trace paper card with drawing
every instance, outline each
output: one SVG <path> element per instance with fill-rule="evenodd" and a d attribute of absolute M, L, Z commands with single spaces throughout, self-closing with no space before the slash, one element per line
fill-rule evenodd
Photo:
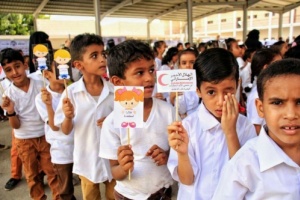
<path fill-rule="evenodd" d="M 64 49 L 59 49 L 54 53 L 55 69 L 56 75 L 56 79 L 71 79 L 72 75 L 71 62 L 70 64 L 71 59 L 71 55 L 70 55 L 69 51 L 68 51 Z"/>
<path fill-rule="evenodd" d="M 157 91 L 160 92 L 179 92 L 192 91 L 196 91 L 196 77 L 195 70 L 191 69 L 180 69 L 178 70 L 167 70 L 157 71 Z"/>
<path fill-rule="evenodd" d="M 114 89 L 114 127 L 117 128 L 143 128 L 143 124 L 144 96 L 144 89 L 143 87 L 125 86 L 115 86 Z"/>
<path fill-rule="evenodd" d="M 48 46 L 47 44 L 35 44 L 31 47 L 33 47 L 34 63 L 37 69 L 41 71 L 46 70 L 50 68 L 51 64 L 50 56 Z"/>

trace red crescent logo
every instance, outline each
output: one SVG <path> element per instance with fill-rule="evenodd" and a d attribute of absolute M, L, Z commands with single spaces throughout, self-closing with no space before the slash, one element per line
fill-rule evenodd
<path fill-rule="evenodd" d="M 159 85 L 163 86 L 167 86 L 168 84 L 163 83 L 163 81 L 162 80 L 165 75 L 168 75 L 166 74 L 162 74 L 158 77 L 158 81 Z"/>

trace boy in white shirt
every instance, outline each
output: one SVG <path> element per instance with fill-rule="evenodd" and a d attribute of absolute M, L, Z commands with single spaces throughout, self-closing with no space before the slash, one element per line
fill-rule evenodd
<path fill-rule="evenodd" d="M 256 103 L 257 111 L 261 117 L 265 117 L 266 125 L 262 127 L 258 137 L 247 142 L 235 155 L 227 164 L 223 171 L 213 199 L 216 200 L 244 200 L 270 199 L 291 200 L 300 199 L 300 181 L 299 177 L 300 167 L 300 74 L 300 61 L 297 59 L 285 59 L 272 64 L 259 75 L 257 84 L 259 99 L 256 99 Z"/>
<path fill-rule="evenodd" d="M 13 84 L 5 91 L 5 97 L 3 97 L 2 108 L 6 111 L 10 124 L 13 129 L 15 137 L 15 142 L 19 156 L 22 161 L 25 174 L 30 193 L 31 198 L 36 199 L 46 199 L 47 197 L 44 192 L 44 187 L 42 182 L 38 178 L 40 168 L 46 173 L 48 182 L 52 192 L 53 199 L 59 199 L 58 195 L 57 186 L 58 182 L 52 166 L 50 152 L 50 146 L 45 139 L 44 124 L 38 113 L 34 103 L 35 97 L 39 92 L 43 85 L 43 82 L 34 80 L 27 77 L 24 64 L 24 58 L 18 51 L 10 50 L 2 54 L 1 64 L 8 79 L 12 81 Z"/>
<path fill-rule="evenodd" d="M 74 162 L 73 169 L 73 173 L 78 174 L 81 181 L 82 194 L 84 200 L 100 200 L 101 198 L 99 183 L 104 183 L 106 186 L 106 199 L 113 200 L 113 189 L 115 182 L 112 178 L 108 160 L 99 157 L 100 134 L 101 130 L 100 124 L 102 124 L 104 118 L 112 112 L 113 108 L 113 86 L 101 77 L 106 71 L 106 57 L 104 49 L 104 44 L 100 36 L 86 33 L 78 35 L 73 39 L 70 48 L 73 65 L 80 70 L 83 75 L 81 79 L 66 88 L 62 95 L 62 100 L 57 107 L 55 114 L 55 126 L 61 127 L 62 132 L 66 134 L 70 134 L 74 128 L 74 151 L 73 156 Z"/>
<path fill-rule="evenodd" d="M 168 167 L 174 179 L 180 183 L 179 186 L 178 199 L 190 199 L 205 200 L 211 199 L 218 182 L 221 170 L 225 164 L 247 140 L 256 136 L 254 127 L 245 117 L 239 114 L 237 101 L 234 95 L 236 91 L 239 78 L 238 65 L 235 58 L 230 52 L 220 48 L 215 48 L 204 51 L 197 59 L 194 65 L 196 71 L 197 83 L 197 92 L 202 101 L 197 111 L 189 115 L 182 122 L 174 122 L 168 127 L 169 137 L 169 144 L 172 148 L 168 162 Z"/>
<path fill-rule="evenodd" d="M 110 159 L 111 171 L 117 182 L 114 193 L 115 200 L 122 200 L 137 199 L 141 200 L 150 199 L 160 199 L 162 200 L 171 199 L 171 186 L 173 181 L 166 165 L 169 153 L 169 148 L 166 127 L 175 119 L 175 110 L 169 103 L 152 97 L 155 81 L 155 74 L 154 56 L 152 51 L 147 44 L 139 41 L 131 40 L 122 43 L 110 50 L 108 57 L 108 65 L 110 77 L 113 84 L 119 86 L 144 86 L 144 116 L 143 118 L 144 124 L 143 128 L 130 129 L 130 144 L 128 146 L 127 129 L 121 128 L 114 128 L 114 113 L 112 113 L 105 119 L 101 133 L 100 156 L 104 158 Z M 128 175 L 129 169 L 131 172 L 131 180 L 128 180 Z"/>
<path fill-rule="evenodd" d="M 56 80 L 55 68 L 54 63 L 48 70 L 44 70 L 44 74 L 50 84 L 46 88 L 42 88 L 41 93 L 38 94 L 35 99 L 35 103 L 38 111 L 41 117 L 44 122 L 46 141 L 51 145 L 50 149 L 51 159 L 53 166 L 58 177 L 58 189 L 60 198 L 64 200 L 69 200 L 76 199 L 74 196 L 74 188 L 72 180 L 73 157 L 74 141 L 74 137 L 73 132 L 67 135 L 62 132 L 59 127 L 54 126 L 54 110 L 56 109 L 61 98 L 61 95 L 65 88 L 64 85 L 64 80 Z"/>

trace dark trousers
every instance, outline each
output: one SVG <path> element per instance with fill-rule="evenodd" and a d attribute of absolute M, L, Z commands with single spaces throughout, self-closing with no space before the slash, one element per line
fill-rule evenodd
<path fill-rule="evenodd" d="M 171 200 L 172 193 L 172 189 L 171 186 L 168 188 L 162 188 L 158 191 L 151 195 L 148 199 L 149 200 Z M 115 190 L 114 189 L 114 194 L 115 200 L 132 200 L 130 199 L 126 197 L 125 197 L 119 193 Z"/>
<path fill-rule="evenodd" d="M 72 173 L 73 163 L 68 163 L 70 164 L 53 164 L 56 175 L 57 173 L 58 183 L 58 188 L 59 196 L 61 200 L 76 200 L 75 196 L 74 195 L 74 188 L 72 180 L 73 178 Z"/>

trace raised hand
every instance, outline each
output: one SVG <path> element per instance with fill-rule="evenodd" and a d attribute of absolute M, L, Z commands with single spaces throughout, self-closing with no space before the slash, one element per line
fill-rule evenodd
<path fill-rule="evenodd" d="M 133 159 L 134 161 L 133 152 L 130 145 L 123 145 L 125 146 L 120 146 L 118 149 L 118 161 L 120 166 L 124 171 L 124 172 L 128 173 L 130 171 L 128 170 L 133 171 L 134 164 Z"/>
<path fill-rule="evenodd" d="M 50 92 L 45 88 L 42 88 L 41 91 L 41 98 L 43 102 L 47 105 L 52 105 L 52 96 Z"/>
<path fill-rule="evenodd" d="M 2 106 L 1 104 L 2 109 L 6 111 L 9 115 L 10 114 L 14 113 L 14 103 L 11 99 L 6 96 L 5 96 L 1 99 L 3 100 L 2 102 Z"/>
<path fill-rule="evenodd" d="M 147 156 L 151 157 L 156 164 L 156 165 L 160 166 L 161 165 L 165 165 L 167 163 L 168 157 L 168 153 L 163 150 L 163 149 L 156 145 L 154 145 L 147 151 L 146 156 Z"/>
<path fill-rule="evenodd" d="M 221 124 L 222 129 L 226 135 L 231 134 L 236 134 L 236 127 L 237 119 L 239 114 L 239 110 L 237 101 L 234 94 L 232 94 L 228 93 L 224 98 L 225 98 L 223 105 L 222 111 Z"/>
<path fill-rule="evenodd" d="M 188 150 L 189 137 L 181 122 L 177 121 L 176 121 L 167 127 L 168 133 L 168 138 L 169 146 L 175 150 L 178 154 L 187 154 Z"/>
<path fill-rule="evenodd" d="M 73 119 L 75 115 L 74 114 L 74 108 L 70 100 L 71 99 L 65 98 L 63 100 L 63 110 L 65 117 L 69 119 Z"/>

